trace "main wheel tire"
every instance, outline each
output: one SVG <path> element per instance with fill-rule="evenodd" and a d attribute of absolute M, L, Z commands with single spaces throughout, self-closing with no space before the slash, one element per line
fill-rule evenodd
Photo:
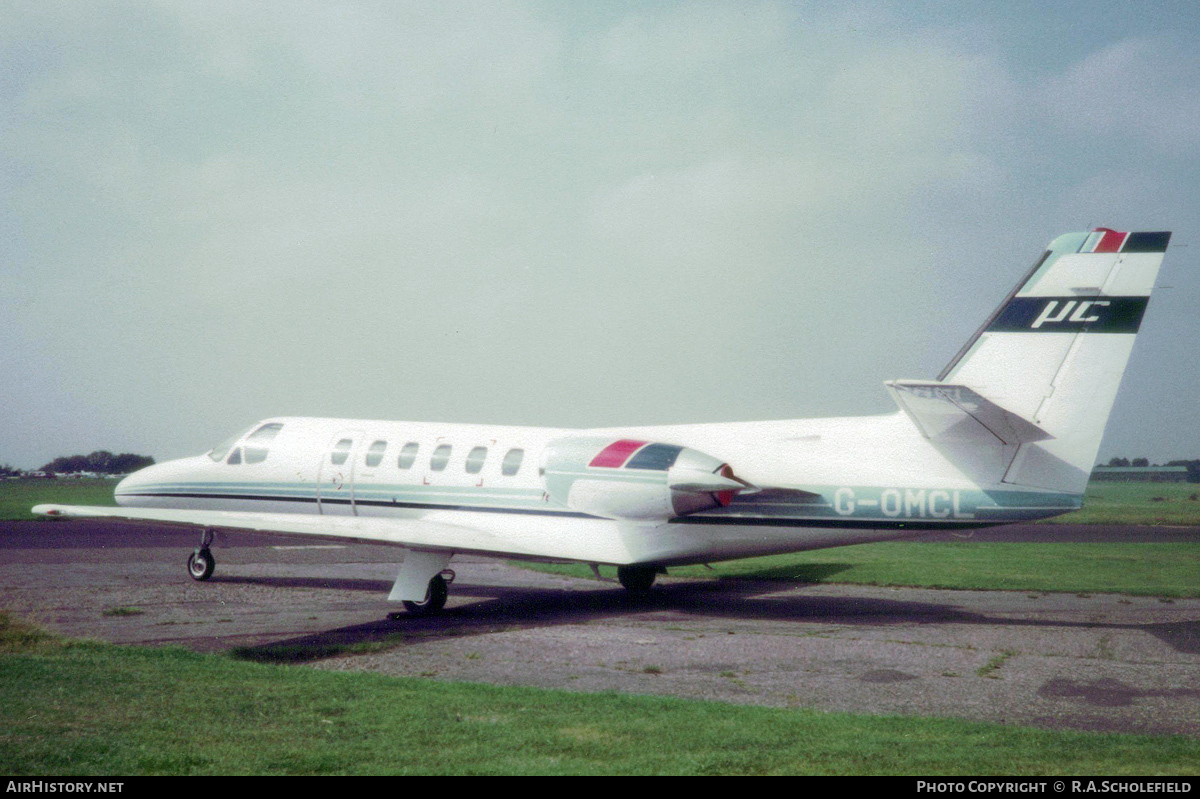
<path fill-rule="evenodd" d="M 205 548 L 201 548 L 194 551 L 189 557 L 187 563 L 188 574 L 195 580 L 202 581 L 208 580 L 212 575 L 215 569 L 215 559 L 209 549 Z"/>
<path fill-rule="evenodd" d="M 440 574 L 435 576 L 430 580 L 425 599 L 421 602 L 403 601 L 404 606 L 410 615 L 417 616 L 426 616 L 435 614 L 441 611 L 444 607 L 448 597 L 448 583 Z"/>
<path fill-rule="evenodd" d="M 657 567 L 633 566 L 622 566 L 617 569 L 618 580 L 627 591 L 638 593 L 643 593 L 649 591 L 655 581 L 658 571 Z"/>

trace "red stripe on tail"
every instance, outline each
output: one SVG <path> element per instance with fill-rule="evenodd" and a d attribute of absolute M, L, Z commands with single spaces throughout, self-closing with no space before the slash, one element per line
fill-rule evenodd
<path fill-rule="evenodd" d="M 1126 232 L 1120 232 L 1105 228 L 1097 228 L 1095 232 L 1103 232 L 1103 236 L 1092 251 L 1095 253 L 1114 253 L 1119 252 L 1126 239 L 1129 234 Z"/>

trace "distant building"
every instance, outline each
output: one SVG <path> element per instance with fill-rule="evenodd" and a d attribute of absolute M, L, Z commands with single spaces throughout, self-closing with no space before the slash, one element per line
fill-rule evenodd
<path fill-rule="evenodd" d="M 1091 474 L 1091 480 L 1100 481 L 1145 482 L 1170 482 L 1179 483 L 1188 482 L 1188 468 L 1184 466 L 1169 466 L 1119 467 L 1102 465 L 1095 467 Z"/>

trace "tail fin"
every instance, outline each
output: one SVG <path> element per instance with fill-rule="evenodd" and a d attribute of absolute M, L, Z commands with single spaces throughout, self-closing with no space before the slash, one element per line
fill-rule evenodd
<path fill-rule="evenodd" d="M 1006 465 L 1000 482 L 1078 494 L 1084 491 L 1137 332 L 1170 237 L 1170 232 L 1119 232 L 1101 228 L 1091 232 L 1067 234 L 1056 238 L 1025 278 L 939 375 L 939 383 L 967 387 L 1007 414 L 1028 422 L 1040 434 L 1019 436 L 1004 443 Z"/>

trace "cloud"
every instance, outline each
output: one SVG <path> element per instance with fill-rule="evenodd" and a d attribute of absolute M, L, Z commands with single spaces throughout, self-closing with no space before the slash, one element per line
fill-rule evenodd
<path fill-rule="evenodd" d="M 1194 156 L 1200 148 L 1200 95 L 1196 90 L 1196 77 L 1200 72 L 1200 54 L 1167 36 L 1141 36 L 1121 40 L 1096 51 L 1048 82 L 1041 94 L 1042 106 L 1056 125 L 1084 142 L 1097 137 L 1148 146 L 1167 154 Z"/>
<path fill-rule="evenodd" d="M 928 203 L 961 201 L 986 202 L 1005 178 L 1005 166 L 996 160 L 990 145 L 999 121 L 1016 103 L 1016 91 L 1002 64 L 987 55 L 965 56 L 928 37 L 838 42 L 828 57 L 809 50 L 797 65 L 775 35 L 746 46 L 775 66 L 772 103 L 766 110 L 716 98 L 690 106 L 690 115 L 671 115 L 670 133 L 686 157 L 655 159 L 653 168 L 636 171 L 596 194 L 590 209 L 591 231 L 600 240 L 616 243 L 626 255 L 641 248 L 644 258 L 659 263 L 684 263 L 719 275 L 731 262 L 764 265 L 769 274 L 802 238 L 809 248 L 816 239 L 844 248 L 847 232 L 873 230 L 872 236 L 911 225 L 913 209 Z M 740 74 L 740 83 L 755 83 L 749 72 Z"/>
<path fill-rule="evenodd" d="M 7 241 L 0 323 L 14 325 L 31 356 L 86 386 L 58 418 L 125 414 L 123 385 L 137 385 L 141 416 L 163 419 L 155 433 L 173 453 L 200 447 L 225 425 L 280 411 L 581 424 L 838 412 L 845 396 L 879 399 L 877 376 L 923 372 L 886 361 L 897 347 L 911 362 L 937 326 L 978 300 L 976 282 L 1012 283 L 986 257 L 1059 232 L 1059 215 L 1093 217 L 1092 205 L 1119 219 L 1146 194 L 1110 191 L 1129 175 L 1162 182 L 1154 162 L 1079 177 L 1069 157 L 1092 146 L 1152 142 L 1154 153 L 1192 152 L 1194 101 L 1185 95 L 1196 59 L 1184 45 L 1149 37 L 1102 43 L 1043 88 L 1014 79 L 1008 66 L 1031 52 L 954 26 L 931 27 L 874 3 L 834 8 L 782 2 L 619 4 L 305 2 L 257 4 L 210 2 L 40 3 L 0 7 L 0 175 L 6 180 L 0 222 Z M 847 372 L 851 349 L 858 369 L 837 382 L 806 380 L 811 374 Z M 1105 92 L 1119 78 L 1131 95 L 1115 104 Z M 959 256 L 987 263 L 968 282 Z M 1094 128 L 1078 110 L 1109 105 Z M 12 418 L 37 418 L 33 397 Z M 1048 137 L 1036 121 L 1049 116 L 1060 132 Z M 959 291 L 954 310 L 932 298 Z M 653 390 L 628 391 L 638 379 L 656 381 Z M 1188 198 L 1186 184 L 1161 195 Z"/>

